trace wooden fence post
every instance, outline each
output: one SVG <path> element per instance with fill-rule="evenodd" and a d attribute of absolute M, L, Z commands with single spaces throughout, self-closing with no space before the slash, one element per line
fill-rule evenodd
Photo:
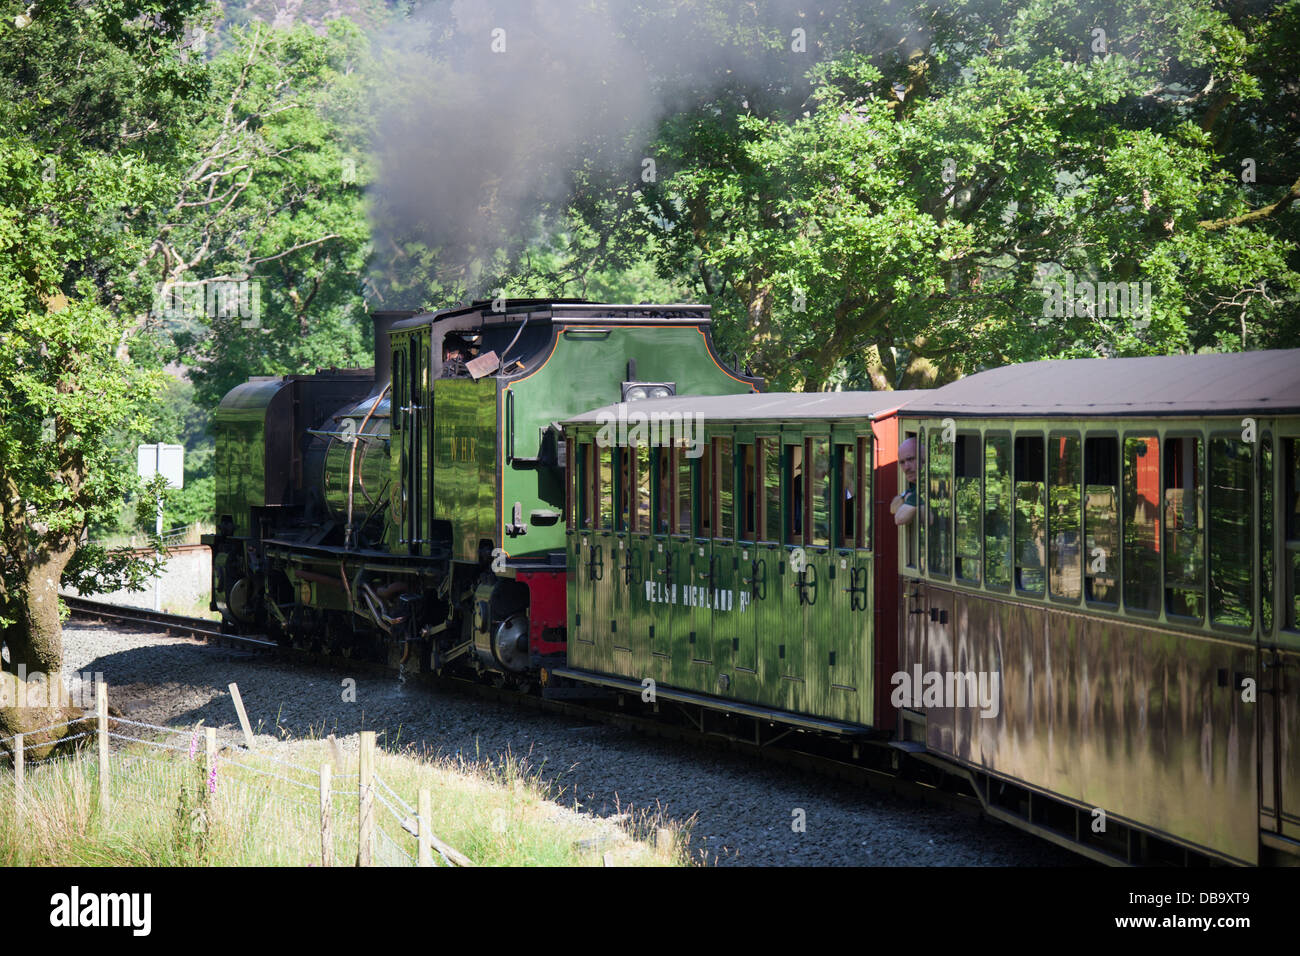
<path fill-rule="evenodd" d="M 217 753 L 216 738 L 216 728 L 205 728 L 205 746 L 204 779 L 200 797 L 204 803 L 210 803 L 210 788 L 212 784 L 212 777 L 216 764 Z"/>
<path fill-rule="evenodd" d="M 254 739 L 250 724 L 237 684 L 232 682 L 228 686 L 245 738 L 246 744 L 249 751 L 254 750 Z"/>
<path fill-rule="evenodd" d="M 101 814 L 107 810 L 109 798 L 109 747 L 107 685 L 101 681 L 96 681 L 96 706 L 98 737 L 99 806 Z"/>
<path fill-rule="evenodd" d="M 24 795 L 25 759 L 24 744 L 24 734 L 16 734 L 13 739 L 14 745 L 15 801 L 15 815 L 21 831 Z"/>
<path fill-rule="evenodd" d="M 331 767 L 330 763 L 322 763 L 320 769 L 320 812 L 321 834 L 321 856 L 322 866 L 330 867 L 334 866 L 334 853 L 332 827 L 332 810 Z"/>
<path fill-rule="evenodd" d="M 374 799 L 374 757 L 376 734 L 372 731 L 362 731 L 359 735 L 359 837 L 358 866 L 368 867 L 373 865 L 375 816 Z"/>
<path fill-rule="evenodd" d="M 418 794 L 418 865 L 422 867 L 433 866 L 432 847 L 430 836 L 432 831 L 431 822 L 431 792 L 427 789 L 419 789 Z"/>

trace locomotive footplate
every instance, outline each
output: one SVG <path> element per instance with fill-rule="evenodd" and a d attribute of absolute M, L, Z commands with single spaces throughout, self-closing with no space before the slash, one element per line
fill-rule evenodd
<path fill-rule="evenodd" d="M 413 556 L 386 551 L 311 544 L 280 539 L 265 539 L 262 543 L 267 554 L 280 558 L 327 558 L 333 561 L 344 559 L 350 562 L 363 561 L 395 571 L 407 570 L 413 574 L 420 565 L 444 567 L 451 555 L 445 548 L 441 553 L 424 556 Z"/>

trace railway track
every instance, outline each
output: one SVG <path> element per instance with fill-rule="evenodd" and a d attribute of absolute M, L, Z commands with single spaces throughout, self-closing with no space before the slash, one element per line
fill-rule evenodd
<path fill-rule="evenodd" d="M 861 744 L 862 749 L 874 748 L 875 766 L 789 744 L 790 740 L 815 745 L 823 741 L 814 735 L 790 734 L 783 743 L 756 743 L 722 727 L 702 729 L 686 709 L 666 701 L 655 718 L 624 711 L 627 696 L 611 692 L 581 700 L 549 698 L 457 678 L 420 675 L 419 682 L 425 686 L 622 728 L 704 749 L 725 750 L 854 784 L 878 793 L 892 793 L 911 802 L 923 803 L 971 817 L 995 818 L 986 813 L 978 795 L 960 780 L 921 756 L 892 750 L 884 743 Z M 76 598 L 64 597 L 72 614 L 140 626 L 157 627 L 211 644 L 328 667 L 346 664 L 347 669 L 394 675 L 399 672 L 386 665 L 313 654 L 261 638 L 224 634 L 216 622 Z"/>
<path fill-rule="evenodd" d="M 189 617 L 90 600 L 85 598 L 64 595 L 62 599 L 72 613 L 83 616 L 116 621 L 132 624 L 163 627 L 169 631 L 215 644 L 268 654 L 280 649 L 275 642 L 263 639 L 222 633 L 218 622 L 206 619 Z"/>

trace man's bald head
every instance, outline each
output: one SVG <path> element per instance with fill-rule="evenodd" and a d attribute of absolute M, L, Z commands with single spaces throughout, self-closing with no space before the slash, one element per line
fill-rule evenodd
<path fill-rule="evenodd" d="M 917 477 L 918 443 L 915 438 L 910 437 L 900 444 L 898 451 L 899 462 L 909 483 L 914 483 Z"/>

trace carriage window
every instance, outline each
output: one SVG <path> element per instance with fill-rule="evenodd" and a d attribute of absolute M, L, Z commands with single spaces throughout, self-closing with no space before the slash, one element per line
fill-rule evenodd
<path fill-rule="evenodd" d="M 1251 607 L 1253 588 L 1253 481 L 1253 464 L 1251 446 L 1237 439 L 1213 438 L 1209 441 L 1208 515 L 1209 519 L 1210 604 L 1211 620 L 1216 624 L 1245 628 L 1252 625 Z"/>
<path fill-rule="evenodd" d="M 954 570 L 958 579 L 977 584 L 980 580 L 981 552 L 980 534 L 981 480 L 980 436 L 976 433 L 957 434 L 954 450 L 955 517 L 954 538 L 955 559 Z"/>
<path fill-rule="evenodd" d="M 803 544 L 804 498 L 803 466 L 804 450 L 802 445 L 788 445 L 784 447 L 786 471 L 788 478 L 787 492 L 785 496 L 785 511 L 789 534 L 788 541 L 792 544 Z"/>
<path fill-rule="evenodd" d="M 703 454 L 696 460 L 695 467 L 699 482 L 699 496 L 697 506 L 699 526 L 697 530 L 697 537 L 708 537 L 712 536 L 714 503 L 713 495 L 714 483 L 714 470 L 713 442 L 703 444 Z"/>
<path fill-rule="evenodd" d="M 608 530 L 613 527 L 613 458 L 612 449 L 607 447 L 598 448 L 598 463 L 597 474 L 599 510 L 599 529 Z"/>
<path fill-rule="evenodd" d="M 1292 630 L 1300 630 L 1300 439 L 1282 439 L 1284 491 L 1283 505 L 1286 534 L 1284 565 L 1289 575 L 1288 590 L 1289 594 L 1287 627 Z"/>
<path fill-rule="evenodd" d="M 1005 435 L 990 435 L 986 437 L 984 452 L 984 509 L 985 579 L 989 586 L 1008 588 L 1011 582 L 1012 570 L 1011 550 L 1012 490 L 1010 463 L 1010 438 Z"/>
<path fill-rule="evenodd" d="M 673 505 L 672 482 L 673 473 L 671 447 L 656 447 L 653 452 L 656 463 L 655 505 L 656 511 L 655 534 L 668 534 L 670 530 L 670 519 Z"/>
<path fill-rule="evenodd" d="M 1201 482 L 1203 452 L 1200 438 L 1190 437 L 1166 438 L 1163 467 L 1165 478 L 1164 519 L 1164 538 L 1166 609 L 1169 614 L 1201 618 L 1204 612 L 1203 578 L 1204 566 L 1204 524 Z"/>
<path fill-rule="evenodd" d="M 839 513 L 837 519 L 837 546 L 843 548 L 852 548 L 855 542 L 857 509 L 860 498 L 860 489 L 858 483 L 858 471 L 855 465 L 855 446 L 851 444 L 836 444 L 835 451 L 836 473 L 838 477 L 837 499 L 839 503 Z"/>
<path fill-rule="evenodd" d="M 830 455 L 830 442 L 825 439 L 813 439 L 808 442 L 812 472 L 811 503 L 813 519 L 811 545 L 819 547 L 829 547 L 831 543 L 831 520 L 833 499 L 831 494 L 832 474 Z"/>
<path fill-rule="evenodd" d="M 1015 581 L 1018 589 L 1034 594 L 1042 594 L 1044 590 L 1045 526 L 1046 505 L 1045 498 L 1045 440 L 1038 436 L 1017 436 L 1015 440 L 1014 470 L 1015 478 Z"/>
<path fill-rule="evenodd" d="M 577 521 L 580 529 L 590 529 L 594 527 L 592 503 L 592 491 L 594 484 L 594 472 L 595 460 L 593 445 L 584 442 L 579 445 L 579 459 L 575 470 L 576 490 L 576 507 L 578 516 Z"/>
<path fill-rule="evenodd" d="M 1271 436 L 1265 433 L 1260 439 L 1260 472 L 1261 478 L 1260 501 L 1260 629 L 1265 634 L 1271 634 L 1273 627 L 1274 573 L 1274 500 L 1273 448 Z"/>
<path fill-rule="evenodd" d="M 952 444 L 944 439 L 943 431 L 935 429 L 930 432 L 929 440 L 927 501 L 929 505 L 928 535 L 928 572 L 937 576 L 948 576 L 951 569 L 952 485 Z"/>
<path fill-rule="evenodd" d="M 677 447 L 673 451 L 676 462 L 676 478 L 677 502 L 675 515 L 676 521 L 673 530 L 676 534 L 688 535 L 692 534 L 692 459 L 688 458 L 683 447 Z"/>
<path fill-rule="evenodd" d="M 650 532 L 652 466 L 649 446 L 644 444 L 635 447 L 635 470 L 636 504 L 633 530 L 642 533 Z"/>
<path fill-rule="evenodd" d="M 738 528 L 739 537 L 748 541 L 756 541 L 756 525 L 757 501 L 755 480 L 756 474 L 756 450 L 754 444 L 741 444 L 739 448 L 740 478 L 740 485 L 737 490 Z"/>
<path fill-rule="evenodd" d="M 1077 600 L 1081 594 L 1081 560 L 1080 549 L 1081 513 L 1081 457 L 1078 437 L 1073 435 L 1052 435 L 1050 439 L 1049 485 L 1049 573 L 1051 592 L 1054 596 Z"/>
<path fill-rule="evenodd" d="M 1114 605 L 1117 601 L 1117 573 L 1119 569 L 1118 512 L 1119 502 L 1118 453 L 1118 438 L 1108 437 L 1087 437 L 1084 442 L 1084 540 L 1085 596 L 1089 601 Z"/>
<path fill-rule="evenodd" d="M 780 482 L 781 472 L 780 447 L 778 439 L 772 437 L 759 440 L 761 463 L 763 478 L 761 532 L 762 540 L 776 542 L 781 541 L 781 493 Z"/>
<path fill-rule="evenodd" d="M 633 477 L 631 473 L 633 450 L 628 447 L 621 447 L 616 449 L 616 459 L 618 463 L 618 478 L 617 497 L 619 504 L 615 517 L 617 531 L 629 531 L 631 518 L 631 505 L 633 485 Z"/>
<path fill-rule="evenodd" d="M 1124 542 L 1124 600 L 1127 608 L 1155 612 L 1159 611 L 1160 565 L 1159 542 L 1159 440 L 1154 436 L 1126 436 L 1124 450 L 1123 534 Z"/>
<path fill-rule="evenodd" d="M 718 517 L 716 528 L 716 537 L 729 540 L 735 537 L 734 499 L 733 495 L 734 473 L 733 444 L 730 438 L 715 439 L 713 445 L 715 457 Z"/>
<path fill-rule="evenodd" d="M 873 472 L 872 468 L 873 450 L 870 438 L 858 438 L 857 449 L 856 469 L 858 477 L 858 504 L 855 510 L 857 518 L 856 547 L 868 549 L 872 547 L 871 530 L 873 491 Z"/>

